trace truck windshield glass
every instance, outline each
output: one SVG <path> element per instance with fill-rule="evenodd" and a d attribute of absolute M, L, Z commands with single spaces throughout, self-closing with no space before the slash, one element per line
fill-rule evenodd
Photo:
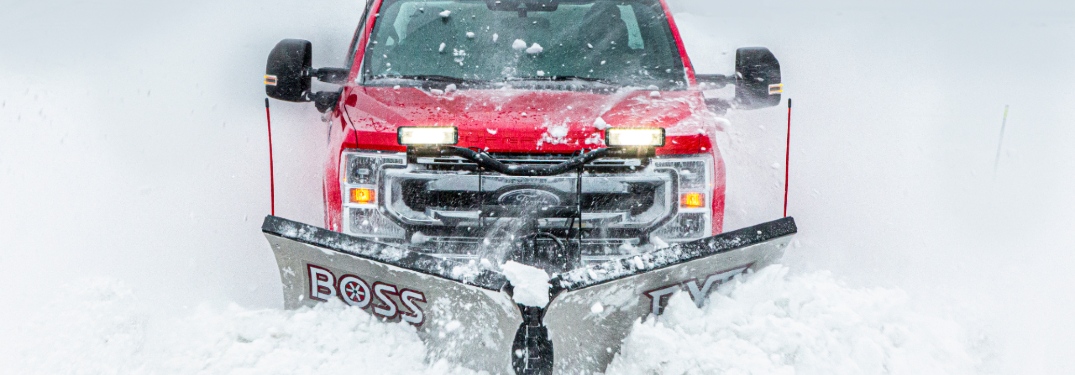
<path fill-rule="evenodd" d="M 456 0 L 452 1 L 386 0 L 381 8 L 372 33 L 363 68 L 364 81 L 371 85 L 378 81 L 406 79 L 477 85 L 485 83 L 559 81 L 625 86 L 657 86 L 663 88 L 686 87 L 685 69 L 663 9 L 658 0 L 589 0 L 565 1 Z"/>

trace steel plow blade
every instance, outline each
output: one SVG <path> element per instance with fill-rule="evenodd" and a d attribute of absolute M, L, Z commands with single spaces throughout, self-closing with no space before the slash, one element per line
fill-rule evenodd
<path fill-rule="evenodd" d="M 431 358 L 449 360 L 471 368 L 482 369 L 495 374 L 511 374 L 511 352 L 515 333 L 522 321 L 518 308 L 507 294 L 501 291 L 508 282 L 502 275 L 488 271 L 475 271 L 464 263 L 442 259 L 276 217 L 268 216 L 263 225 L 263 230 L 276 256 L 283 286 L 285 308 L 294 309 L 331 300 L 339 300 L 349 305 L 361 308 L 386 321 L 401 321 L 413 324 L 429 349 Z"/>
<path fill-rule="evenodd" d="M 660 314 L 669 296 L 679 292 L 688 292 L 697 306 L 702 307 L 712 291 L 735 276 L 770 265 L 781 258 L 786 247 L 797 230 L 793 218 L 782 219 L 628 258 L 591 265 L 562 274 L 552 280 L 555 296 L 546 309 L 543 321 L 548 330 L 554 353 L 554 368 L 556 374 L 573 374 L 603 372 L 613 358 L 635 321 Z"/>
<path fill-rule="evenodd" d="M 779 259 L 797 230 L 793 218 L 783 219 L 631 257 L 586 265 L 555 276 L 550 281 L 551 302 L 543 308 L 524 307 L 513 302 L 508 281 L 502 274 L 455 260 L 445 259 L 288 220 L 269 215 L 262 228 L 276 256 L 283 286 L 285 308 L 294 309 L 334 300 L 363 309 L 384 320 L 412 324 L 429 349 L 430 359 L 444 359 L 493 374 L 572 374 L 602 372 L 612 360 L 635 321 L 659 314 L 671 294 L 687 292 L 700 308 L 718 286 L 743 273 L 769 265 Z M 529 354 L 521 362 L 517 353 L 540 353 L 537 364 Z M 542 332 L 539 336 L 530 336 L 529 332 Z"/>

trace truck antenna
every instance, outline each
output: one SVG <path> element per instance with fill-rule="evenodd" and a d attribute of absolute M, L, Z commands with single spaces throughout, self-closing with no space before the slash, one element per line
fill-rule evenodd
<path fill-rule="evenodd" d="M 791 118 L 792 110 L 792 101 L 790 97 L 787 102 L 788 102 L 787 138 L 785 160 L 785 178 L 784 201 L 784 212 L 783 216 L 787 217 L 789 182 L 789 173 L 790 151 Z"/>
<path fill-rule="evenodd" d="M 269 99 L 265 97 L 265 107 L 268 131 L 269 158 L 270 174 L 270 189 L 271 211 L 271 215 L 275 217 L 275 188 L 274 167 L 273 156 L 272 135 L 271 126 L 270 103 Z"/>

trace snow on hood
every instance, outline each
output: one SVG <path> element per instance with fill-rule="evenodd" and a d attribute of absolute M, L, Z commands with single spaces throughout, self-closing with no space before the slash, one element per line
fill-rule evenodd
<path fill-rule="evenodd" d="M 344 100 L 345 108 L 356 130 L 394 133 L 397 126 L 457 126 L 460 130 L 461 146 L 468 142 L 485 147 L 511 147 L 558 152 L 603 146 L 603 130 L 610 126 L 665 127 L 669 137 L 715 133 L 722 122 L 706 109 L 699 91 L 670 91 L 654 96 L 650 90 L 634 88 L 620 90 L 611 94 L 582 91 L 526 90 L 516 89 L 462 90 L 427 90 L 411 87 L 375 87 L 355 86 Z"/>

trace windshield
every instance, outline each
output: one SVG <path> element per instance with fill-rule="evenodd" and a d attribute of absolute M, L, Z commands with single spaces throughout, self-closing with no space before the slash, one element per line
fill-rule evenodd
<path fill-rule="evenodd" d="M 400 80 L 439 81 L 469 85 L 512 82 L 570 81 L 593 85 L 686 87 L 685 69 L 663 9 L 658 0 L 602 0 L 556 1 L 460 0 L 450 1 L 386 0 L 379 13 L 364 62 L 363 77 L 367 84 L 392 81 L 396 85 Z"/>

